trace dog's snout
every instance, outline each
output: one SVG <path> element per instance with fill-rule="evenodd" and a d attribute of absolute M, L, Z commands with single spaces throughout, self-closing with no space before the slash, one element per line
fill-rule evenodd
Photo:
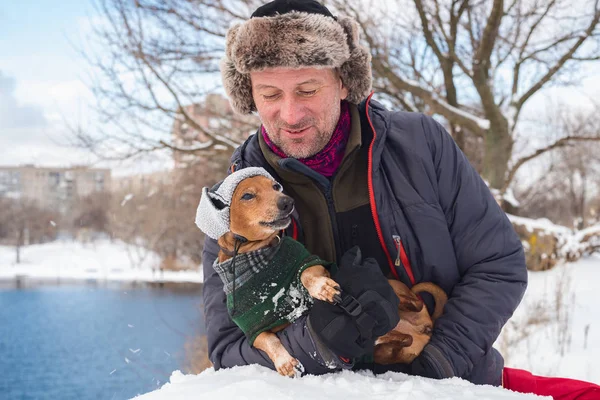
<path fill-rule="evenodd" d="M 281 196 L 277 201 L 277 205 L 279 210 L 283 212 L 290 213 L 294 205 L 294 201 L 291 197 L 287 196 Z"/>

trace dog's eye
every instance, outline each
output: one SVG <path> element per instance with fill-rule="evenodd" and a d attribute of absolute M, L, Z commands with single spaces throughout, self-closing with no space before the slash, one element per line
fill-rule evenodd
<path fill-rule="evenodd" d="M 244 200 L 250 200 L 254 198 L 255 196 L 255 195 L 250 193 L 246 193 L 242 195 L 241 199 Z"/>
<path fill-rule="evenodd" d="M 276 183 L 273 185 L 273 189 L 277 191 L 282 191 L 282 186 L 280 184 Z"/>

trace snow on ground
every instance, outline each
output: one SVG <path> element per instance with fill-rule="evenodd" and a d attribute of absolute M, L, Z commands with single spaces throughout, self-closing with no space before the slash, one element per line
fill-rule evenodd
<path fill-rule="evenodd" d="M 539 375 L 568 377 L 600 384 L 600 307 L 596 307 L 596 292 L 600 278 L 600 254 L 542 272 L 530 272 L 528 289 L 522 302 L 495 345 L 505 356 L 507 366 L 525 369 Z M 211 369 L 197 375 L 184 375 L 177 371 L 172 374 L 170 382 L 158 390 L 144 395 L 142 399 L 168 399 L 217 398 L 221 400 L 249 398 L 282 400 L 286 399 L 327 398 L 331 400 L 348 400 L 374 397 L 378 399 L 411 399 L 478 400 L 531 399 L 540 397 L 518 394 L 498 388 L 474 385 L 459 379 L 438 381 L 392 373 L 375 376 L 367 372 L 354 372 L 346 371 L 321 377 L 308 376 L 301 379 L 282 378 L 273 371 L 257 366 L 246 366 L 216 372 Z M 121 242 L 100 241 L 88 244 L 66 241 L 29 246 L 22 249 L 22 265 L 14 264 L 15 251 L 12 247 L 0 246 L 0 281 L 22 275 L 42 279 L 64 278 L 133 281 L 183 281 L 202 282 L 201 272 L 164 272 L 163 276 L 156 270 L 160 260 L 155 254 Z"/>
<path fill-rule="evenodd" d="M 173 373 L 168 383 L 158 390 L 135 398 L 142 400 L 173 400 L 204 399 L 234 400 L 243 399 L 277 400 L 300 399 L 355 400 L 375 399 L 380 400 L 428 400 L 432 399 L 447 400 L 504 400 L 551 399 L 547 397 L 521 394 L 490 386 L 477 386 L 463 380 L 456 378 L 439 381 L 396 373 L 388 373 L 376 376 L 368 372 L 358 372 L 344 371 L 324 376 L 306 376 L 300 379 L 292 379 L 280 376 L 275 372 L 264 367 L 253 366 L 237 367 L 216 372 L 212 368 L 198 375 L 184 375 L 177 371 Z"/>
<path fill-rule="evenodd" d="M 495 345 L 505 357 L 507 366 L 525 369 L 539 375 L 568 377 L 600 384 L 600 308 L 597 304 L 597 298 L 600 287 L 600 255 L 592 255 L 576 262 L 558 266 L 548 271 L 529 273 L 529 284 L 524 299 Z"/>
<path fill-rule="evenodd" d="M 506 327 L 496 345 L 506 357 L 506 366 L 525 369 L 539 375 L 566 377 L 600 383 L 600 308 L 595 305 L 596 292 L 600 278 L 600 255 L 596 255 L 543 272 L 529 272 L 529 286 L 523 301 Z M 461 400 L 498 400 L 543 398 L 530 395 L 518 394 L 507 390 L 488 386 L 476 386 L 457 378 L 439 381 L 396 373 L 391 373 L 375 376 L 371 373 L 345 371 L 321 377 L 307 376 L 300 379 L 281 378 L 275 372 L 259 366 L 247 366 L 217 371 L 210 369 L 198 375 L 184 375 L 177 371 L 172 374 L 170 382 L 158 390 L 139 397 L 144 400 L 177 400 L 201 398 L 277 400 L 315 398 L 333 400 L 346 400 L 371 398 L 423 400 L 428 399 Z"/>
<path fill-rule="evenodd" d="M 57 279 L 124 281 L 141 281 L 202 282 L 202 273 L 197 271 L 159 271 L 160 259 L 156 254 L 140 247 L 126 244 L 120 241 L 99 240 L 84 244 L 73 241 L 58 241 L 44 244 L 21 247 L 21 264 L 15 264 L 15 247 L 0 246 L 0 280 L 11 280 L 18 276 L 22 276 L 32 279 L 52 280 Z"/>

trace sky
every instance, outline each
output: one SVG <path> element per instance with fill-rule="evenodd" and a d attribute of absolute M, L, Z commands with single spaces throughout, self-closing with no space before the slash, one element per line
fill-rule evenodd
<path fill-rule="evenodd" d="M 64 166 L 91 161 L 91 156 L 63 145 L 69 142 L 68 124 L 76 124 L 79 118 L 84 118 L 93 98 L 85 83 L 87 66 L 76 48 L 82 45 L 89 25 L 88 21 L 94 16 L 94 9 L 88 0 L 68 0 L 59 2 L 47 0 L 0 1 L 0 165 L 32 163 L 41 165 Z"/>

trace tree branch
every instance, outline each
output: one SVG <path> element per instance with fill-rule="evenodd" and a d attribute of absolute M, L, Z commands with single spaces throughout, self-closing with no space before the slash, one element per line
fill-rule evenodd
<path fill-rule="evenodd" d="M 592 141 L 600 141 L 600 136 L 566 136 L 546 146 L 537 150 L 533 153 L 516 161 L 514 165 L 509 170 L 505 182 L 501 191 L 503 193 L 507 190 L 515 175 L 519 168 L 528 162 L 551 150 L 569 145 L 573 142 Z"/>
<path fill-rule="evenodd" d="M 566 51 L 553 67 L 550 68 L 543 77 L 539 80 L 528 90 L 520 98 L 516 103 L 517 110 L 520 111 L 525 102 L 534 94 L 550 81 L 553 76 L 563 67 L 568 60 L 572 59 L 575 53 L 594 31 L 600 19 L 600 10 L 596 9 L 594 17 L 586 30 L 573 45 Z"/>
<path fill-rule="evenodd" d="M 494 0 L 493 5 L 478 47 L 474 59 L 477 64 L 485 69 L 489 68 L 490 58 L 493 51 L 498 32 L 503 15 L 504 17 L 504 12 L 503 8 L 504 4 L 504 0 Z"/>
<path fill-rule="evenodd" d="M 398 76 L 379 60 L 373 60 L 374 66 L 380 70 L 380 71 L 396 89 L 408 91 L 417 97 L 421 98 L 425 103 L 431 107 L 434 112 L 444 117 L 450 122 L 461 126 L 469 130 L 476 135 L 482 137 L 489 126 L 489 121 L 470 115 L 469 113 L 452 106 L 442 100 L 434 93 L 422 87 L 416 82 L 411 82 L 404 80 Z"/>

